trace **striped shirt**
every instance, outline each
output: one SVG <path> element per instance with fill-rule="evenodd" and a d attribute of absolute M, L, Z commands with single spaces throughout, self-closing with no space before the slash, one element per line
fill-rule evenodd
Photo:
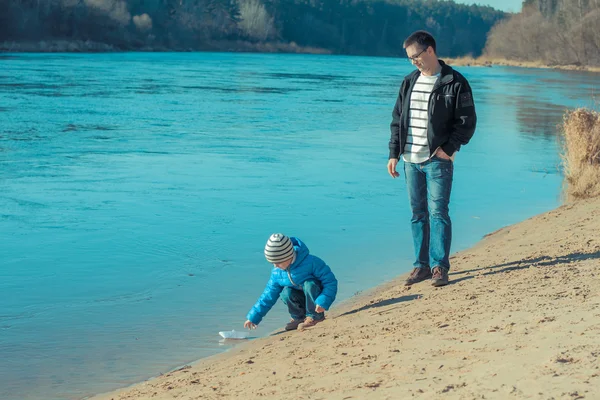
<path fill-rule="evenodd" d="M 410 97 L 409 126 L 407 140 L 402 157 L 405 162 L 420 163 L 427 161 L 430 157 L 430 151 L 427 138 L 428 115 L 429 99 L 434 86 L 440 75 L 428 76 L 421 74 L 418 78 L 412 90 Z"/>

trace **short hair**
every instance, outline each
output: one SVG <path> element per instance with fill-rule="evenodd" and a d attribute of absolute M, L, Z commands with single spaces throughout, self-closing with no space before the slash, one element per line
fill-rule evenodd
<path fill-rule="evenodd" d="M 436 42 L 433 36 L 429 32 L 422 30 L 418 31 L 414 32 L 404 41 L 403 46 L 405 49 L 410 46 L 414 44 L 418 44 L 420 46 L 425 49 L 431 46 L 436 53 Z"/>

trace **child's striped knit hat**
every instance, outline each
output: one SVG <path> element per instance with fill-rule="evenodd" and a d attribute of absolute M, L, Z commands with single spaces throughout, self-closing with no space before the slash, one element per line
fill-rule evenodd
<path fill-rule="evenodd" d="M 283 261 L 287 260 L 293 257 L 294 253 L 294 248 L 292 242 L 290 238 L 280 233 L 276 233 L 271 235 L 266 244 L 264 253 L 266 258 L 268 262 L 273 263 L 279 263 Z"/>

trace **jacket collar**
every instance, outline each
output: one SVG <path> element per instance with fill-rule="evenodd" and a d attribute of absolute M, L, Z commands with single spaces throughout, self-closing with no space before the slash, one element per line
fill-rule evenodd
<path fill-rule="evenodd" d="M 439 62 L 442 68 L 440 76 L 440 78 L 438 81 L 440 86 L 451 82 L 454 78 L 453 73 L 453 69 L 442 60 L 438 59 Z"/>
<path fill-rule="evenodd" d="M 438 59 L 439 62 L 442 68 L 440 74 L 440 79 L 438 79 L 434 87 L 434 90 L 439 87 L 449 83 L 454 80 L 453 68 L 445 63 L 442 59 Z M 422 73 L 417 69 L 412 73 L 408 77 L 412 83 L 411 87 L 417 79 Z"/>

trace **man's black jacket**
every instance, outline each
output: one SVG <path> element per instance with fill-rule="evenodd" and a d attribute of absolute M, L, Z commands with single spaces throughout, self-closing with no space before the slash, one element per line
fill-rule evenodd
<path fill-rule="evenodd" d="M 449 157 L 462 146 L 468 143 L 475 131 L 477 120 L 472 93 L 469 83 L 463 76 L 439 59 L 442 68 L 441 75 L 434 87 L 429 100 L 427 137 L 431 156 L 440 146 Z M 389 158 L 399 158 L 403 152 L 407 140 L 409 119 L 410 95 L 420 73 L 418 69 L 404 78 L 392 115 L 393 119 L 391 125 L 391 136 L 389 144 Z"/>

